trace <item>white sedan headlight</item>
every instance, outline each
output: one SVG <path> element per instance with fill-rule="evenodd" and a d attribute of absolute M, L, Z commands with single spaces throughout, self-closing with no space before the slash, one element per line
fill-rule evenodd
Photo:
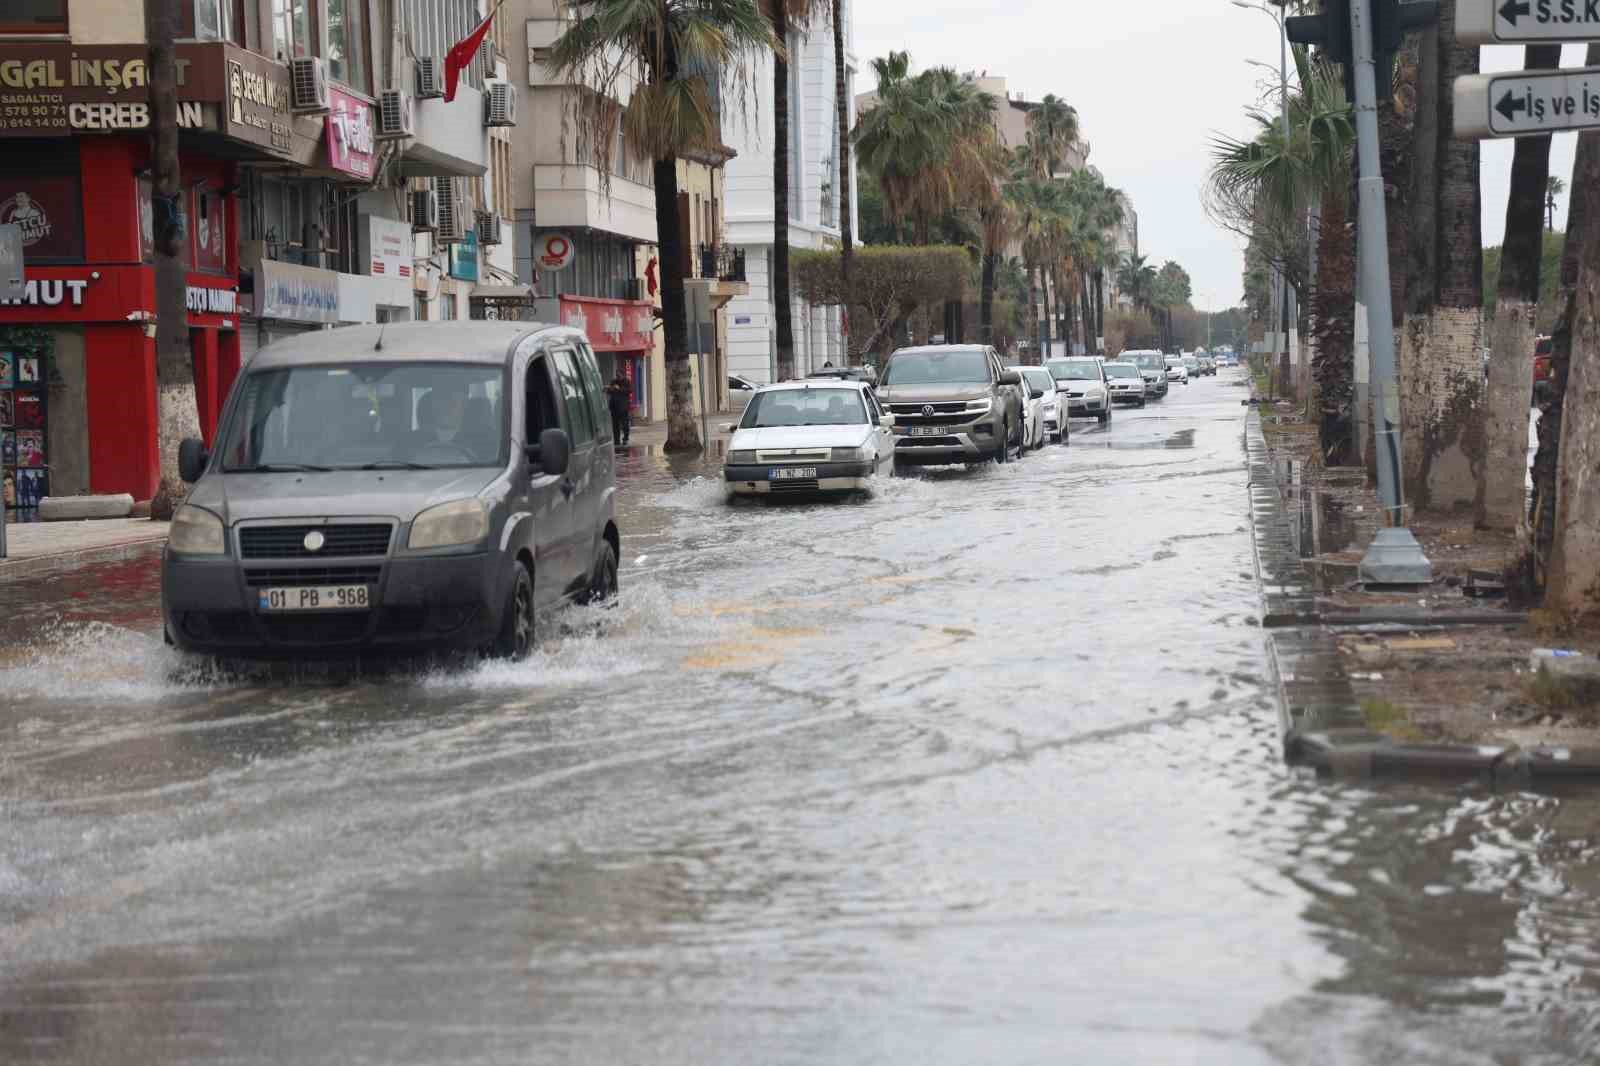
<path fill-rule="evenodd" d="M 225 535 L 223 522 L 216 514 L 199 507 L 187 504 L 180 507 L 174 515 L 169 530 L 169 545 L 173 551 L 184 554 L 197 555 L 219 555 L 225 552 Z"/>
<path fill-rule="evenodd" d="M 831 462 L 856 462 L 866 460 L 866 451 L 864 447 L 836 448 L 831 449 Z"/>
<path fill-rule="evenodd" d="M 728 453 L 727 465 L 754 465 L 757 461 L 756 450 L 733 450 Z"/>
<path fill-rule="evenodd" d="M 421 513 L 414 519 L 408 539 L 408 547 L 412 549 L 425 549 L 472 544 L 484 539 L 489 529 L 489 514 L 487 506 L 480 500 L 474 498 L 454 501 L 436 506 Z"/>

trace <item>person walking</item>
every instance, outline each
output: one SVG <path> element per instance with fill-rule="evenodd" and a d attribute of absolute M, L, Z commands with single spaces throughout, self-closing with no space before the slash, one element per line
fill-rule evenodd
<path fill-rule="evenodd" d="M 631 435 L 631 405 L 632 383 L 620 369 L 615 378 L 607 387 L 608 403 L 612 424 L 614 442 L 619 446 L 628 445 Z"/>

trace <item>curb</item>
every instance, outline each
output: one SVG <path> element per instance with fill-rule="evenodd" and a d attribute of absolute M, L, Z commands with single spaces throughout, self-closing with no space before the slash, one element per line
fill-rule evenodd
<path fill-rule="evenodd" d="M 1247 455 L 1255 564 L 1263 602 L 1263 625 L 1271 674 L 1277 693 L 1286 763 L 1338 778 L 1394 778 L 1459 782 L 1465 780 L 1535 785 L 1582 781 L 1600 783 L 1600 749 L 1404 743 L 1369 728 L 1340 657 L 1331 625 L 1372 624 L 1377 616 L 1323 616 L 1317 609 L 1311 574 L 1301 559 L 1277 476 L 1271 464 L 1258 410 L 1247 413 L 1244 435 Z M 1421 615 L 1392 620 L 1426 624 Z M 1494 621 L 1515 625 L 1517 617 L 1498 616 Z"/>
<path fill-rule="evenodd" d="M 142 550 L 166 542 L 167 533 L 161 533 L 106 545 L 101 545 L 25 557 L 11 557 L 0 559 L 0 581 L 26 574 L 30 576 L 75 566 L 85 563 L 100 562 L 132 557 Z"/>

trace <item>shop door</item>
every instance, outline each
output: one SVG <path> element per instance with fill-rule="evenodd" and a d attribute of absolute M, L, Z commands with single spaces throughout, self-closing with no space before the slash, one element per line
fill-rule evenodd
<path fill-rule="evenodd" d="M 16 512 L 18 517 L 30 516 L 48 493 L 47 446 L 47 418 L 46 357 L 38 351 L 0 349 L 0 495 L 5 509 Z"/>

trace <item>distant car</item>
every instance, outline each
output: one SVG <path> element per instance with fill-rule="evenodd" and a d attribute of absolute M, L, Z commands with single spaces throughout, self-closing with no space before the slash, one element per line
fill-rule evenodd
<path fill-rule="evenodd" d="M 763 387 L 751 399 L 740 422 L 734 426 L 724 469 L 725 489 L 730 496 L 809 495 L 869 491 L 880 479 L 892 476 L 895 450 L 894 418 L 882 410 L 866 383 L 825 380 L 808 380 Z"/>
<path fill-rule="evenodd" d="M 1128 404 L 1142 408 L 1146 406 L 1147 400 L 1145 380 L 1140 368 L 1135 364 L 1127 362 L 1109 362 L 1104 367 L 1110 391 L 1112 402 Z"/>
<path fill-rule="evenodd" d="M 1024 409 L 1024 449 L 1038 449 L 1053 440 L 1062 441 L 1068 431 L 1063 409 L 1064 403 L 1049 372 L 1040 367 L 1014 366 L 1010 368 L 1020 374 L 1027 392 Z"/>
<path fill-rule="evenodd" d="M 1200 372 L 1202 376 L 1214 376 L 1216 372 L 1216 363 L 1210 356 L 1196 356 Z"/>
<path fill-rule="evenodd" d="M 1537 337 L 1533 365 L 1533 404 L 1547 403 L 1552 390 L 1554 376 L 1553 367 L 1553 338 L 1548 336 Z"/>
<path fill-rule="evenodd" d="M 1189 384 L 1190 375 L 1184 360 L 1178 356 L 1169 356 L 1165 358 L 1166 368 L 1166 375 L 1169 383 L 1175 382 L 1185 385 Z"/>
<path fill-rule="evenodd" d="M 1169 391 L 1165 357 L 1161 352 L 1154 350 L 1129 350 L 1122 353 L 1118 360 L 1138 365 L 1146 387 L 1146 398 L 1165 398 Z"/>
<path fill-rule="evenodd" d="M 1045 366 L 1055 380 L 1058 390 L 1066 394 L 1069 416 L 1096 417 L 1103 425 L 1112 418 L 1112 403 L 1103 363 L 1092 357 L 1074 357 L 1048 362 Z"/>
<path fill-rule="evenodd" d="M 1183 357 L 1183 362 L 1191 379 L 1198 379 L 1203 373 L 1198 359 L 1192 355 Z"/>
<path fill-rule="evenodd" d="M 728 375 L 728 388 L 730 392 L 738 392 L 753 393 L 762 386 L 746 378 L 738 375 Z"/>

